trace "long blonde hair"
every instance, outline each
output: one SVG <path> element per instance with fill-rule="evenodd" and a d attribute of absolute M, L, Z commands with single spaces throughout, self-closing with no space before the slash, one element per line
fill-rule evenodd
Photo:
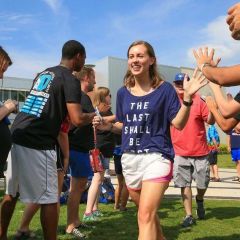
<path fill-rule="evenodd" d="M 93 106 L 96 107 L 96 106 L 98 107 L 101 103 L 105 103 L 106 101 L 106 97 L 110 95 L 110 90 L 106 87 L 98 87 L 94 92 L 93 102 Z"/>
<path fill-rule="evenodd" d="M 136 41 L 131 44 L 128 49 L 127 54 L 128 59 L 129 57 L 129 53 L 130 49 L 134 46 L 140 45 L 144 45 L 147 49 L 147 52 L 150 57 L 154 58 L 154 63 L 150 66 L 149 71 L 151 81 L 151 86 L 154 88 L 158 87 L 163 80 L 160 76 L 158 71 L 157 66 L 156 56 L 153 48 L 148 42 L 140 40 L 141 41 Z M 125 75 L 124 80 L 124 85 L 128 88 L 130 88 L 134 86 L 135 84 L 135 79 L 130 70 L 128 69 Z"/>

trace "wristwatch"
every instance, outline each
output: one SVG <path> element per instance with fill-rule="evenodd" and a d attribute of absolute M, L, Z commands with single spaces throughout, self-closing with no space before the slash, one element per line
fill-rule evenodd
<path fill-rule="evenodd" d="M 183 100 L 182 102 L 184 106 L 185 105 L 186 107 L 190 107 L 193 103 L 193 101 L 188 102 Z"/>

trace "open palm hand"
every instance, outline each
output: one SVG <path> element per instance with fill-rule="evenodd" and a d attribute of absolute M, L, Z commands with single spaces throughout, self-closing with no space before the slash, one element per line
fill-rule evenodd
<path fill-rule="evenodd" d="M 193 96 L 196 92 L 207 84 L 208 84 L 208 81 L 204 75 L 200 72 L 198 72 L 198 68 L 197 67 L 194 71 L 192 78 L 189 81 L 187 75 L 185 75 L 183 86 L 184 90 L 184 93 L 189 96 Z"/>
<path fill-rule="evenodd" d="M 208 47 L 203 48 L 205 49 L 200 48 L 197 50 L 193 50 L 193 53 L 197 63 L 198 67 L 200 68 L 201 65 L 205 63 L 209 64 L 210 66 L 215 67 L 217 66 L 221 59 L 222 58 L 217 58 L 215 61 L 214 58 L 213 60 L 215 51 L 214 49 L 208 50 Z"/>

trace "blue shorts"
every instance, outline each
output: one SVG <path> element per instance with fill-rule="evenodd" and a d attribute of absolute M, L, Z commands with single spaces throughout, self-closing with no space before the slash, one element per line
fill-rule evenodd
<path fill-rule="evenodd" d="M 237 162 L 235 161 L 240 161 L 240 148 L 235 148 L 231 149 L 231 151 L 232 161 Z"/>
<path fill-rule="evenodd" d="M 93 172 L 90 163 L 89 153 L 85 153 L 76 151 L 74 150 L 70 150 L 70 157 L 69 161 L 70 173 L 71 176 L 77 178 L 83 178 L 91 176 L 93 176 Z"/>

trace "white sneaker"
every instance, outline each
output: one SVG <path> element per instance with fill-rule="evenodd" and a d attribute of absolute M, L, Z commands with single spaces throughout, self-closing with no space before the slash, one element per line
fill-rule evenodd
<path fill-rule="evenodd" d="M 104 177 L 106 178 L 110 178 L 111 176 L 110 175 L 110 171 L 111 170 L 107 169 L 105 171 Z"/>

